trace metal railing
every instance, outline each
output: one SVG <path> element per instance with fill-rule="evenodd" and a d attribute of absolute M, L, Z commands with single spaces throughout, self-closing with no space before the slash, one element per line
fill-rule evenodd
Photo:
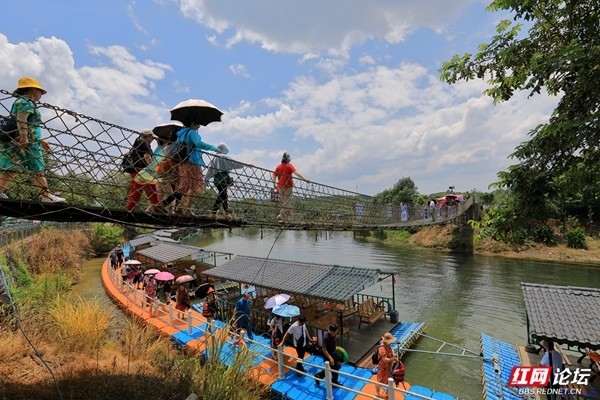
<path fill-rule="evenodd" d="M 337 385 L 332 382 L 332 373 L 336 373 L 340 376 L 345 376 L 368 383 L 374 384 L 387 391 L 389 400 L 396 400 L 396 391 L 424 400 L 434 400 L 434 398 L 415 393 L 396 387 L 393 378 L 389 378 L 387 385 L 345 372 L 333 370 L 330 365 L 329 361 L 325 361 L 325 367 L 301 360 L 297 357 L 289 354 L 284 355 L 283 347 L 273 348 L 257 341 L 246 338 L 245 340 L 256 346 L 264 348 L 265 352 L 277 352 L 276 362 L 279 380 L 285 377 L 285 368 L 291 369 L 297 374 L 303 375 L 325 383 L 327 400 L 333 400 L 333 388 L 338 388 L 374 399 L 378 399 L 379 397 L 347 387 Z M 213 320 L 209 322 L 196 316 L 188 309 L 185 320 L 179 318 L 175 315 L 180 312 L 173 307 L 172 302 L 165 304 L 154 298 L 152 307 L 156 307 L 154 317 L 175 329 L 182 329 L 174 323 L 178 321 L 186 324 L 186 332 L 191 335 L 194 329 L 200 329 L 204 335 L 209 335 L 219 329 L 230 329 L 229 324 L 222 328 L 218 328 Z M 108 259 L 103 267 L 108 269 L 110 278 L 114 286 L 125 296 L 127 301 L 125 305 L 129 309 L 132 303 L 142 308 L 144 313 L 149 313 L 147 296 L 138 290 L 128 281 L 123 282 L 123 278 L 111 267 Z M 325 370 L 325 377 L 321 379 L 285 364 L 285 356 L 296 362 L 301 361 L 303 365 Z M 259 353 L 254 354 L 264 360 L 272 360 L 271 358 Z M 203 329 L 199 326 L 208 324 L 207 328 Z"/>

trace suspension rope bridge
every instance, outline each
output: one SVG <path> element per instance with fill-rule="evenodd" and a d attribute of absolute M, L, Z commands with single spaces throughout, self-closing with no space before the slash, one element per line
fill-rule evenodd
<path fill-rule="evenodd" d="M 243 226 L 284 227 L 288 229 L 347 230 L 397 229 L 408 227 L 445 223 L 464 216 L 474 203 L 472 198 L 454 206 L 437 209 L 425 219 L 423 206 L 377 204 L 372 197 L 326 185 L 295 178 L 291 206 L 291 217 L 282 223 L 276 219 L 281 207 L 273 188 L 272 170 L 242 163 L 242 167 L 229 171 L 234 183 L 228 189 L 229 205 L 234 214 L 233 218 L 217 217 L 211 212 L 217 191 L 212 182 L 205 182 L 206 190 L 194 196 L 191 208 L 182 213 L 144 211 L 149 204 L 146 198 L 132 211 L 125 211 L 131 177 L 121 170 L 121 160 L 130 149 L 139 132 L 39 101 L 37 106 L 42 116 L 41 126 L 45 140 L 51 150 L 44 153 L 46 168 L 45 173 L 50 190 L 67 199 L 66 203 L 54 203 L 40 202 L 40 191 L 31 183 L 34 176 L 31 172 L 21 171 L 4 191 L 9 199 L 0 199 L 0 215 L 36 220 L 67 222 L 110 222 L 139 227 L 187 226 L 204 227 L 234 227 Z M 0 89 L 0 115 L 8 116 L 16 96 L 11 92 Z M 211 153 L 203 153 L 208 166 L 218 156 Z M 0 152 L 8 146 L 17 144 L 0 143 Z"/>

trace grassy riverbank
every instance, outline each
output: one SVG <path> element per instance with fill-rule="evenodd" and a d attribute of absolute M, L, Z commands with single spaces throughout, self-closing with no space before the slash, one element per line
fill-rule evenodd
<path fill-rule="evenodd" d="M 261 390 L 248 376 L 249 366 L 242 360 L 226 370 L 218 361 L 200 365 L 197 355 L 186 355 L 174 347 L 168 339 L 157 336 L 154 330 L 131 321 L 117 323 L 114 308 L 97 299 L 71 295 L 72 284 L 80 278 L 81 266 L 92 253 L 87 232 L 79 231 L 47 230 L 34 237 L 21 248 L 16 246 L 5 248 L 0 258 L 0 263 L 9 284 L 15 307 L 0 306 L 0 399 L 99 399 L 184 399 L 192 392 L 198 393 L 200 399 L 234 398 L 244 400 L 260 398 Z M 211 354 L 218 354 L 217 348 L 225 344 L 216 340 Z"/>
<path fill-rule="evenodd" d="M 376 241 L 392 247 L 409 247 L 415 249 L 422 249 L 490 256 L 497 256 L 510 258 L 557 262 L 594 264 L 600 262 L 600 240 L 596 237 L 587 236 L 586 240 L 588 249 L 574 249 L 560 243 L 555 246 L 546 246 L 538 244 L 529 244 L 517 248 L 513 248 L 503 243 L 487 238 L 475 240 L 475 232 L 468 226 L 459 227 L 450 224 L 422 228 L 413 234 L 406 231 L 387 231 L 382 234 L 373 233 L 365 238 L 370 241 Z"/>

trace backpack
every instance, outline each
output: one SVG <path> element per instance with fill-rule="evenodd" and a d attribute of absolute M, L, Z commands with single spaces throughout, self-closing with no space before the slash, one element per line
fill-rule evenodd
<path fill-rule="evenodd" d="M 379 346 L 376 351 L 372 354 L 371 359 L 371 360 L 374 365 L 378 365 L 379 359 Z"/>
<path fill-rule="evenodd" d="M 394 365 L 392 369 L 392 377 L 394 380 L 396 384 L 403 382 L 404 382 L 405 374 L 405 369 L 404 365 L 401 361 L 397 361 Z"/>
<path fill-rule="evenodd" d="M 17 124 L 16 118 L 12 115 L 8 116 L 0 116 L 0 143 L 9 143 L 17 140 L 20 134 L 18 129 Z"/>
<path fill-rule="evenodd" d="M 121 169 L 123 172 L 130 173 L 134 173 L 137 171 L 135 167 L 135 161 L 132 152 L 129 152 L 124 155 L 122 160 L 121 163 Z"/>
<path fill-rule="evenodd" d="M 166 158 L 176 163 L 181 163 L 185 162 L 188 158 L 190 154 L 189 148 L 183 141 L 187 132 L 186 132 L 182 138 L 175 141 L 167 145 L 164 150 Z"/>

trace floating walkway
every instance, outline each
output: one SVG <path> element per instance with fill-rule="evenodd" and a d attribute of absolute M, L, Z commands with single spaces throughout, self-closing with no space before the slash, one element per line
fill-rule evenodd
<path fill-rule="evenodd" d="M 377 378 L 374 369 L 346 364 L 342 365 L 339 374 L 339 381 L 343 387 L 328 385 L 325 380 L 319 382 L 314 378 L 314 374 L 326 367 L 323 358 L 317 355 L 309 355 L 304 359 L 305 375 L 292 368 L 296 363 L 295 350 L 288 345 L 278 356 L 279 362 L 271 359 L 270 339 L 255 334 L 253 341 L 247 340 L 248 353 L 252 354 L 251 373 L 257 381 L 270 388 L 271 394 L 274 398 L 293 400 L 331 399 L 336 400 L 363 400 L 376 399 Z M 193 308 L 188 312 L 185 321 L 178 319 L 173 305 L 162 305 L 157 308 L 154 316 L 150 316 L 143 292 L 135 289 L 127 284 L 123 285 L 120 275 L 116 271 L 111 269 L 107 260 L 102 267 L 102 282 L 108 294 L 116 303 L 130 314 L 147 324 L 154 326 L 160 334 L 170 337 L 176 345 L 183 350 L 192 354 L 206 354 L 212 351 L 218 352 L 219 360 L 226 365 L 233 365 L 239 349 L 231 344 L 234 339 L 230 334 L 228 325 L 220 321 L 209 322 Z M 427 388 L 403 382 L 396 388 L 391 379 L 386 388 L 391 389 L 389 399 L 404 400 L 457 400 L 454 396 L 441 392 L 434 392 Z M 424 323 L 404 322 L 395 326 L 391 331 L 398 340 L 396 344 L 400 347 L 407 347 L 419 337 L 426 327 Z M 214 347 L 208 345 L 211 338 L 223 339 L 220 346 Z"/>
<path fill-rule="evenodd" d="M 481 334 L 481 347 L 483 355 L 482 368 L 482 372 L 483 396 L 484 400 L 523 400 L 523 396 L 518 395 L 516 391 L 508 385 L 511 373 L 513 367 L 521 365 L 521 363 L 516 346 L 512 344 L 495 339 L 488 335 Z"/>

